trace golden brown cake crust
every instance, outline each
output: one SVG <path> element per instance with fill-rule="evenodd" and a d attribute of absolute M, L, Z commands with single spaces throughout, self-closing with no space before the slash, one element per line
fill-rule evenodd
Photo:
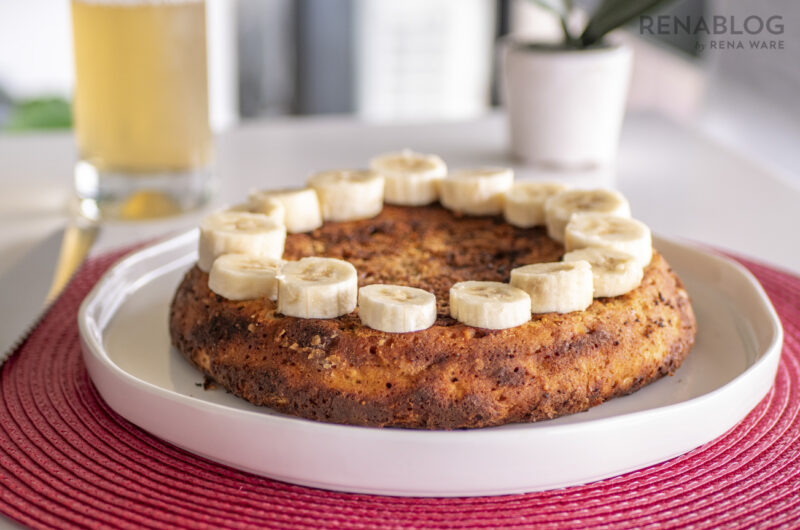
<path fill-rule="evenodd" d="M 356 312 L 334 319 L 300 319 L 276 314 L 274 304 L 266 299 L 232 302 L 208 290 L 208 275 L 195 267 L 188 271 L 174 296 L 169 317 L 172 342 L 188 360 L 225 388 L 255 404 L 264 405 L 284 413 L 321 421 L 358 425 L 438 429 L 472 428 L 546 419 L 585 410 L 613 397 L 627 394 L 677 369 L 692 347 L 697 326 L 686 290 L 663 258 L 656 252 L 640 287 L 623 296 L 595 300 L 585 312 L 533 315 L 532 321 L 515 328 L 493 331 L 462 325 L 449 317 L 448 290 L 453 283 L 464 280 L 508 281 L 511 269 L 521 265 L 560 259 L 564 248 L 547 237 L 543 229 L 518 229 L 492 217 L 464 218 L 437 206 L 411 208 L 386 206 L 380 215 L 370 220 L 327 224 L 312 233 L 289 235 L 284 256 L 289 260 L 315 254 L 346 259 L 357 267 L 360 284 L 393 283 L 419 287 L 436 293 L 439 315 L 434 327 L 418 332 L 392 335 L 362 326 Z"/>

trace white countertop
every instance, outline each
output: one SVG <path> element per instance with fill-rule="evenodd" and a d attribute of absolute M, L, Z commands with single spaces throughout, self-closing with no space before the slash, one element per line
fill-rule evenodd
<path fill-rule="evenodd" d="M 616 186 L 630 199 L 634 216 L 648 224 L 656 233 L 699 241 L 800 273 L 800 239 L 794 233 L 800 225 L 800 188 L 714 143 L 700 132 L 653 115 L 636 114 L 628 116 L 623 132 Z M 220 192 L 214 199 L 215 205 L 242 201 L 249 189 L 302 184 L 310 172 L 327 168 L 364 166 L 369 157 L 379 152 L 407 148 L 440 154 L 451 167 L 482 165 L 514 165 L 507 153 L 507 136 L 504 116 L 498 114 L 464 123 L 389 125 L 366 124 L 350 118 L 299 118 L 257 122 L 226 132 L 217 139 L 217 171 L 220 178 Z M 64 205 L 70 189 L 75 150 L 71 134 L 59 133 L 0 137 L 0 269 L 1 273 L 35 243 L 63 224 L 66 218 Z M 109 225 L 104 228 L 92 254 L 195 226 L 201 214 L 197 213 L 167 220 Z M 537 175 L 528 168 L 515 167 L 518 179 Z"/>
<path fill-rule="evenodd" d="M 691 239 L 729 250 L 800 273 L 800 238 L 795 234 L 800 224 L 800 188 L 718 145 L 699 132 L 653 115 L 630 115 L 624 125 L 616 186 L 630 199 L 634 216 L 644 221 L 658 234 Z M 310 172 L 327 168 L 365 165 L 369 157 L 379 152 L 407 147 L 440 154 L 451 167 L 478 165 L 513 165 L 508 156 L 504 116 L 496 115 L 465 123 L 384 126 L 365 124 L 349 118 L 302 118 L 260 122 L 224 133 L 217 141 L 220 193 L 214 198 L 214 205 L 241 201 L 249 189 L 301 184 Z M 30 248 L 66 222 L 65 204 L 70 190 L 75 151 L 72 136 L 67 133 L 14 136 L 0 136 L 0 275 Z M 105 226 L 92 253 L 97 253 L 195 226 L 202 213 L 196 213 L 173 219 Z M 516 167 L 518 177 L 532 176 L 530 170 Z M 0 517 L 0 528 L 17 526 Z"/>

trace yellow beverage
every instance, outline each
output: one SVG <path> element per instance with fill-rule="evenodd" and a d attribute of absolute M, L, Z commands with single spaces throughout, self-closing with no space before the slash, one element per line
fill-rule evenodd
<path fill-rule="evenodd" d="M 81 159 L 89 163 L 102 174 L 108 171 L 137 175 L 178 173 L 206 167 L 210 160 L 211 142 L 208 113 L 205 19 L 205 3 L 201 0 L 72 0 L 76 85 L 74 110 L 77 140 Z"/>

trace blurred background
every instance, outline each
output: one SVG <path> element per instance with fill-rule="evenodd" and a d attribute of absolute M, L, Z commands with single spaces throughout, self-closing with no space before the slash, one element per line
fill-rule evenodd
<path fill-rule="evenodd" d="M 503 36 L 511 33 L 540 39 L 557 38 L 560 31 L 556 17 L 525 0 L 207 0 L 210 106 L 212 126 L 217 132 L 244 122 L 287 115 L 352 114 L 364 120 L 383 122 L 426 122 L 467 119 L 493 111 L 502 101 L 502 88 L 498 80 L 498 51 Z M 683 34 L 642 35 L 637 21 L 618 36 L 635 48 L 634 73 L 628 109 L 656 112 L 703 129 L 724 143 L 800 184 L 800 160 L 794 150 L 800 139 L 800 37 L 800 3 L 793 0 L 748 1 L 708 0 L 677 0 L 661 12 L 693 17 L 781 16 L 784 23 L 783 50 L 712 50 L 701 43 L 716 36 Z M 68 0 L 5 0 L 0 3 L 0 134 L 22 134 L 26 131 L 69 128 L 73 73 L 70 9 Z M 593 2 L 578 2 L 579 6 L 591 9 Z"/>

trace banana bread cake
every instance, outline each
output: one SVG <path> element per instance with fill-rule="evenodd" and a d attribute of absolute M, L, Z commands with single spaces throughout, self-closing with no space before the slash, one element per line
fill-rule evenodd
<path fill-rule="evenodd" d="M 595 298 L 584 311 L 537 314 L 517 327 L 493 330 L 465 325 L 451 317 L 447 291 L 457 282 L 477 279 L 507 282 L 514 267 L 560 260 L 566 250 L 541 227 L 521 228 L 504 222 L 501 216 L 466 217 L 435 204 L 412 207 L 386 205 L 375 218 L 327 223 L 310 232 L 287 235 L 283 259 L 296 260 L 310 255 L 344 259 L 356 266 L 358 286 L 382 283 L 418 287 L 436 295 L 436 318 L 432 327 L 410 333 L 387 333 L 363 325 L 356 310 L 335 318 L 297 318 L 278 313 L 276 303 L 268 297 L 236 301 L 211 292 L 208 273 L 195 266 L 186 273 L 173 299 L 169 319 L 172 343 L 192 364 L 233 394 L 283 413 L 320 421 L 367 426 L 442 429 L 474 428 L 546 419 L 586 410 L 613 397 L 628 394 L 677 369 L 693 345 L 696 328 L 694 315 L 685 288 L 661 255 L 654 251 L 637 288 L 619 296 Z"/>

